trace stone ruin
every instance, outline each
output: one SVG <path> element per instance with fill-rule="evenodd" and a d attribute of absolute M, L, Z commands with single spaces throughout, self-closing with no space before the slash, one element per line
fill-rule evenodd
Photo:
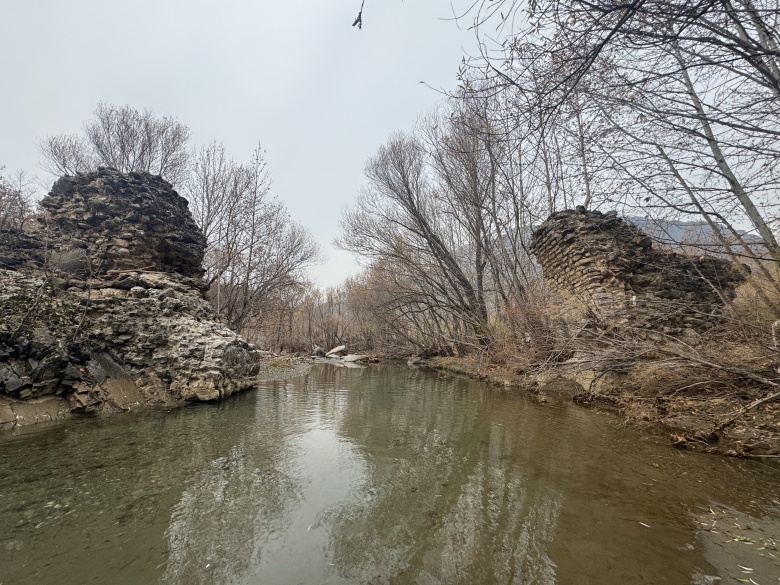
<path fill-rule="evenodd" d="M 41 203 L 41 207 L 49 212 L 48 231 L 57 248 L 54 262 L 88 263 L 93 276 L 113 271 L 136 269 L 175 273 L 196 278 L 203 276 L 202 263 L 206 240 L 189 212 L 187 201 L 176 193 L 163 178 L 145 173 L 133 172 L 125 174 L 104 167 L 96 173 L 62 177 L 54 185 L 50 193 Z"/>
<path fill-rule="evenodd" d="M 201 278 L 205 239 L 189 213 L 187 203 L 164 179 L 144 173 L 125 174 L 104 167 L 95 172 L 60 179 L 40 205 L 48 212 L 36 228 L 22 232 L 0 228 L 0 429 L 68 416 L 72 413 L 127 410 L 140 404 L 168 404 L 190 400 L 214 400 L 255 385 L 261 366 L 260 353 L 217 320 L 205 296 L 207 287 Z"/>
<path fill-rule="evenodd" d="M 705 256 L 695 257 L 655 249 L 651 238 L 636 226 L 620 218 L 615 211 L 604 213 L 580 208 L 553 213 L 533 234 L 531 249 L 542 267 L 544 280 L 562 299 L 564 321 L 576 321 L 600 328 L 628 328 L 661 332 L 668 335 L 703 332 L 721 321 L 724 308 L 736 296 L 735 287 L 745 280 L 742 272 L 726 260 Z M 574 306 L 583 309 L 578 315 Z"/>

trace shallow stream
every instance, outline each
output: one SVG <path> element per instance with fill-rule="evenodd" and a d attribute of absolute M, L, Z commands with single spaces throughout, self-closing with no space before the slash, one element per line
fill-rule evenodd
<path fill-rule="evenodd" d="M 0 436 L 0 585 L 109 583 L 114 584 L 510 584 L 746 583 L 780 584 L 780 554 L 772 543 L 780 514 L 780 465 L 677 451 L 661 433 L 628 427 L 612 415 L 584 409 L 559 398 L 541 402 L 533 396 L 442 373 L 390 365 L 351 369 L 320 365 L 302 377 L 266 385 L 218 404 L 63 423 Z"/>

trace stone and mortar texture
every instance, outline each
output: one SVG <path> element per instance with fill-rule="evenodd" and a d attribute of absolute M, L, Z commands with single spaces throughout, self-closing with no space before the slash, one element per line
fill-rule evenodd
<path fill-rule="evenodd" d="M 217 320 L 207 300 L 202 265 L 205 239 L 190 215 L 186 202 L 164 179 L 144 173 L 125 174 L 104 167 L 95 172 L 59 179 L 41 205 L 48 213 L 30 230 L 23 232 L 0 228 L 0 430 L 85 413 L 102 413 L 128 410 L 143 405 L 215 400 L 252 387 L 268 369 L 259 352 Z"/>
<path fill-rule="evenodd" d="M 614 212 L 603 213 L 580 208 L 553 213 L 534 233 L 531 248 L 543 270 L 544 281 L 561 296 L 559 316 L 574 329 L 592 325 L 601 329 L 618 328 L 667 334 L 697 336 L 721 321 L 724 308 L 735 296 L 735 287 L 745 280 L 743 274 L 730 262 L 714 257 L 694 257 L 655 249 L 651 238 L 636 226 L 623 220 Z"/>

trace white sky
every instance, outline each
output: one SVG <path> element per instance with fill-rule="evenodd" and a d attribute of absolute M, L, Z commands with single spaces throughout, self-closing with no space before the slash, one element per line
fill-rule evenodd
<path fill-rule="evenodd" d="M 448 20 L 453 11 L 449 0 L 366 0 L 363 30 L 350 27 L 360 7 L 360 0 L 132 0 L 0 0 L 0 163 L 9 171 L 23 170 L 43 177 L 34 140 L 52 134 L 79 133 L 98 101 L 152 110 L 159 115 L 173 115 L 192 129 L 194 144 L 222 141 L 231 156 L 247 163 L 258 140 L 266 150 L 275 193 L 285 203 L 293 219 L 310 229 L 328 261 L 311 272 L 319 286 L 333 286 L 358 269 L 351 256 L 332 247 L 342 209 L 353 202 L 364 179 L 362 166 L 393 131 L 410 128 L 418 116 L 433 108 L 442 97 L 419 81 L 437 88 L 454 89 L 455 74 L 462 55 L 475 45 L 472 33 Z"/>

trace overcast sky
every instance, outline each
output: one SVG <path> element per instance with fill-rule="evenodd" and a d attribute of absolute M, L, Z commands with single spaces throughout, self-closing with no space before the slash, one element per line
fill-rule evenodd
<path fill-rule="evenodd" d="M 0 121 L 0 163 L 8 171 L 24 170 L 52 181 L 41 169 L 34 139 L 53 134 L 78 133 L 99 101 L 172 115 L 191 128 L 195 145 L 220 140 L 235 159 L 248 162 L 258 140 L 265 148 L 276 195 L 285 203 L 293 219 L 310 229 L 328 261 L 311 272 L 318 285 L 333 286 L 358 269 L 351 256 L 332 247 L 342 209 L 353 202 L 363 181 L 363 164 L 394 130 L 411 128 L 418 116 L 432 109 L 443 98 L 420 81 L 437 88 L 454 89 L 459 60 L 475 46 L 472 33 L 446 18 L 453 16 L 450 0 L 366 0 L 363 30 L 350 27 L 360 7 L 360 0 L 135 0 L 131 2 L 101 0 L 1 0 L 0 5 Z"/>

